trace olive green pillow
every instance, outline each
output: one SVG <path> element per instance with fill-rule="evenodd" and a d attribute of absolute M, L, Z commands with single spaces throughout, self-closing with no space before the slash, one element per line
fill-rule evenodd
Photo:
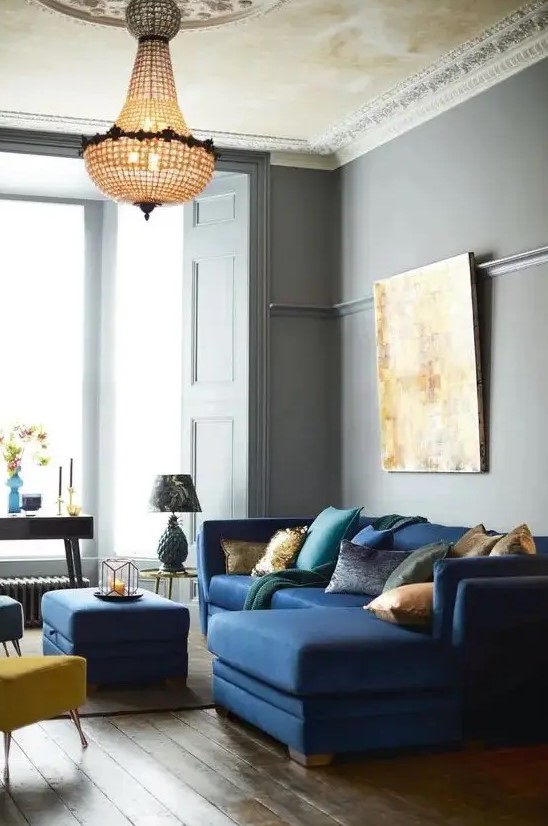
<path fill-rule="evenodd" d="M 388 578 L 383 589 L 383 593 L 404 585 L 430 582 L 433 578 L 433 570 L 435 562 L 444 559 L 450 550 L 450 544 L 446 542 L 438 542 L 421 547 L 410 554 L 392 573 Z"/>

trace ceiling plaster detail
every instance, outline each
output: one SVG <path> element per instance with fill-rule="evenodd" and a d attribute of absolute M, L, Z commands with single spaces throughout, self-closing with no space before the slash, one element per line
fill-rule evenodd
<path fill-rule="evenodd" d="M 542 59 L 548 55 L 548 3 L 543 0 L 535 0 L 484 33 L 479 37 L 448 54 L 422 72 L 417 74 L 335 125 L 310 142 L 310 150 L 320 154 L 335 153 L 340 163 L 345 163 L 438 115 Z"/>
<path fill-rule="evenodd" d="M 473 40 L 454 50 L 422 72 L 418 73 L 310 140 L 269 136 L 207 131 L 219 147 L 273 152 L 272 162 L 281 165 L 334 169 L 421 124 L 548 56 L 548 1 L 534 0 Z M 112 124 L 104 121 L 0 111 L 0 126 L 77 133 L 92 133 L 109 128 Z M 204 136 L 198 127 L 192 131 L 198 137 Z"/>
<path fill-rule="evenodd" d="M 221 26 L 239 24 L 268 12 L 284 4 L 287 0 L 177 0 L 182 15 L 181 30 L 190 31 L 202 31 Z M 63 15 L 84 24 L 125 28 L 125 10 L 128 0 L 26 0 L 32 5 L 38 6 L 43 10 Z"/>

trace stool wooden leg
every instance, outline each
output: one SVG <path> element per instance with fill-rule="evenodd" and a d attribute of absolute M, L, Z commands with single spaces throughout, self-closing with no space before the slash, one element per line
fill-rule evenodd
<path fill-rule="evenodd" d="M 70 716 L 76 727 L 80 736 L 81 743 L 84 748 L 88 747 L 88 742 L 84 734 L 82 729 L 78 709 L 73 709 L 69 711 Z"/>
<path fill-rule="evenodd" d="M 20 657 L 22 656 L 21 651 L 19 640 L 12 640 L 12 644 L 18 656 Z"/>
<path fill-rule="evenodd" d="M 11 732 L 4 732 L 4 749 L 5 755 L 4 776 L 4 780 L 7 781 L 9 780 L 9 755 L 11 743 Z"/>
<path fill-rule="evenodd" d="M 3 646 L 5 651 L 6 656 L 9 657 L 10 655 L 7 647 L 7 643 L 5 642 L 3 642 Z"/>
<path fill-rule="evenodd" d="M 333 762 L 334 754 L 330 753 L 326 754 L 321 754 L 305 755 L 289 747 L 289 755 L 292 760 L 308 768 L 326 766 Z"/>

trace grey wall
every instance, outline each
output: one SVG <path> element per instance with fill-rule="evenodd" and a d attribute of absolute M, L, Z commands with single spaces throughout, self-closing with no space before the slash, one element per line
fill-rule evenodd
<path fill-rule="evenodd" d="M 463 252 L 472 251 L 481 258 L 500 257 L 548 244 L 548 110 L 546 103 L 548 64 L 546 60 L 481 95 L 346 166 L 341 172 L 341 272 L 339 301 L 370 296 L 372 281 Z M 482 475 L 430 474 L 389 474 L 381 470 L 377 400 L 373 314 L 371 310 L 345 317 L 339 323 L 341 355 L 341 499 L 346 505 L 363 504 L 367 511 L 415 513 L 454 524 L 473 524 L 482 520 L 490 527 L 507 528 L 526 520 L 535 532 L 548 534 L 548 442 L 545 437 L 548 403 L 548 268 L 538 268 L 493 279 L 480 289 L 483 357 L 487 374 L 487 400 L 490 449 L 490 472 Z"/>
<path fill-rule="evenodd" d="M 338 437 L 335 429 L 338 418 L 338 400 L 333 390 L 336 326 L 330 321 L 308 317 L 271 317 L 270 322 L 269 450 L 270 456 L 269 489 L 269 511 L 272 515 L 311 514 L 331 503 L 338 492 Z M 328 305 L 333 303 L 338 271 L 338 223 L 337 176 L 329 172 L 273 166 L 271 170 L 271 241 L 270 302 L 277 303 Z"/>

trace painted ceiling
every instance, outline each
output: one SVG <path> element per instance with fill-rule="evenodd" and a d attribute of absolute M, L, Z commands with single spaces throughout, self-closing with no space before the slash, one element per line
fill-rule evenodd
<path fill-rule="evenodd" d="M 516 44 L 511 39 L 521 26 L 520 39 L 536 37 L 548 27 L 548 3 L 534 2 L 525 5 L 516 0 L 281 0 L 179 0 L 189 26 L 170 44 L 181 106 L 191 128 L 199 135 L 224 135 L 225 144 L 329 152 L 372 125 L 358 117 L 392 101 L 418 79 L 427 77 L 432 67 L 448 72 L 472 52 L 484 62 L 491 59 L 485 49 L 493 48 L 493 58 Z M 123 0 L 0 0 L 0 125 L 34 125 L 80 132 L 83 124 L 114 121 L 123 102 L 135 52 L 135 42 L 119 24 Z"/>

